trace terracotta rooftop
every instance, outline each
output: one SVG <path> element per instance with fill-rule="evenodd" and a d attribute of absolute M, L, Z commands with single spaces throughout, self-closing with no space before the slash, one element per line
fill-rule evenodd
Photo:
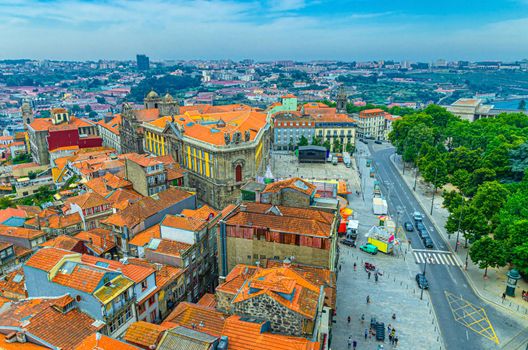
<path fill-rule="evenodd" d="M 144 259 L 134 258 L 129 258 L 129 263 L 133 264 L 152 268 L 156 270 L 156 291 L 163 289 L 165 287 L 179 276 L 185 272 L 185 269 L 178 268 L 173 266 L 155 263 L 151 263 Z"/>
<path fill-rule="evenodd" d="M 84 254 L 82 257 L 82 262 L 95 266 L 101 266 L 105 265 L 104 268 L 115 271 L 120 271 L 122 274 L 136 283 L 139 283 L 143 281 L 149 276 L 155 272 L 153 268 L 144 266 L 140 266 L 131 264 L 124 264 L 118 261 L 101 258 L 90 255 Z"/>
<path fill-rule="evenodd" d="M 260 269 L 253 274 L 242 287 L 231 303 L 239 303 L 262 295 L 266 295 L 287 308 L 310 319 L 315 319 L 320 293 L 320 288 L 306 279 L 289 267 L 279 267 L 275 268 Z"/>
<path fill-rule="evenodd" d="M 115 175 L 111 173 L 107 173 L 101 177 L 97 177 L 90 180 L 85 183 L 85 186 L 89 188 L 94 192 L 100 194 L 101 196 L 105 196 L 115 189 L 122 188 L 131 187 L 131 182 Z"/>
<path fill-rule="evenodd" d="M 203 206 L 199 208 L 194 210 L 190 209 L 183 209 L 181 213 L 182 216 L 196 218 L 203 220 L 208 220 L 213 217 L 217 217 L 220 213 L 220 212 L 205 204 Z"/>
<path fill-rule="evenodd" d="M 67 261 L 63 264 L 57 274 L 53 277 L 52 282 L 90 294 L 96 291 L 97 287 L 99 286 L 106 275 L 107 272 L 101 268 L 95 268 L 95 267 L 79 263 Z M 68 271 L 62 271 L 65 265 L 69 267 Z"/>
<path fill-rule="evenodd" d="M 102 222 L 111 225 L 122 227 L 126 225 L 131 229 L 149 217 L 163 210 L 164 209 L 192 196 L 192 194 L 177 188 L 172 187 L 162 192 L 158 193 L 156 197 L 146 197 L 129 205 L 117 213 L 111 215 Z"/>
<path fill-rule="evenodd" d="M 217 303 L 216 299 L 214 294 L 209 293 L 205 293 L 200 299 L 197 303 L 198 305 L 215 308 Z"/>
<path fill-rule="evenodd" d="M 155 324 L 142 321 L 138 321 L 131 324 L 127 330 L 124 336 L 124 340 L 127 342 L 138 345 L 147 349 L 152 346 L 156 346 L 161 338 L 162 334 L 167 328 L 163 326 Z"/>
<path fill-rule="evenodd" d="M 280 191 L 286 188 L 293 189 L 300 192 L 305 194 L 310 195 L 314 194 L 316 190 L 316 186 L 298 177 L 292 178 L 268 184 L 262 193 L 275 193 Z"/>
<path fill-rule="evenodd" d="M 185 243 L 166 239 L 157 239 L 157 247 L 153 248 L 146 248 L 154 251 L 157 253 L 165 255 L 177 257 L 181 257 L 181 254 L 191 248 L 193 245 Z"/>
<path fill-rule="evenodd" d="M 112 231 L 100 228 L 95 228 L 88 231 L 81 231 L 73 237 L 83 241 L 86 247 L 98 255 L 101 255 L 113 249 L 116 245 L 113 240 Z"/>
<path fill-rule="evenodd" d="M 40 245 L 42 247 L 53 247 L 71 251 L 79 244 L 80 240 L 76 238 L 72 237 L 68 235 L 60 235 L 50 240 L 45 242 Z"/>
<path fill-rule="evenodd" d="M 0 225 L 0 236 L 8 236 L 22 238 L 31 240 L 45 235 L 45 233 L 44 232 L 39 230 L 29 229 L 21 227 L 12 227 L 8 226 Z"/>
<path fill-rule="evenodd" d="M 226 316 L 213 308 L 190 303 L 188 302 L 181 302 L 167 317 L 162 324 L 163 325 L 174 327 L 177 326 L 181 326 L 203 332 L 213 336 L 220 337 L 223 328 Z"/>
<path fill-rule="evenodd" d="M 25 287 L 24 276 L 24 272 L 22 268 L 20 268 L 9 273 L 5 276 L 3 280 L 0 280 L 0 295 L 2 295 L 14 299 L 23 298 L 27 297 L 27 292 Z"/>
<path fill-rule="evenodd" d="M 106 205 L 110 205 L 110 202 L 102 196 L 96 193 L 88 192 L 83 194 L 73 197 L 68 198 L 65 202 L 65 206 L 66 205 L 76 204 L 83 209 L 93 208 L 99 206 Z"/>
<path fill-rule="evenodd" d="M 225 281 L 221 284 L 216 287 L 216 290 L 219 291 L 234 295 L 236 294 L 243 285 L 247 279 L 251 277 L 258 269 L 256 266 L 251 265 L 237 264 L 226 277 Z"/>
<path fill-rule="evenodd" d="M 263 332 L 261 331 L 265 322 L 249 318 L 244 318 L 235 315 L 230 317 L 226 320 L 222 335 L 228 337 L 229 349 L 238 350 L 316 350 L 320 348 L 319 342 L 312 342 L 305 338 L 299 337 L 293 337 Z"/>
<path fill-rule="evenodd" d="M 24 343 L 14 342 L 10 343 L 6 341 L 6 335 L 0 333 L 0 349 L 3 350 L 45 350 L 50 348 L 28 342 Z"/>
<path fill-rule="evenodd" d="M 28 216 L 25 210 L 14 208 L 9 207 L 0 211 L 0 224 L 4 223 L 4 222 L 13 217 L 27 218 Z"/>
<path fill-rule="evenodd" d="M 267 204 L 253 203 L 248 202 L 242 204 L 234 213 L 228 216 L 225 220 L 228 225 L 235 226 L 245 226 L 264 227 L 268 228 L 272 231 L 322 237 L 330 237 L 334 215 L 330 213 L 315 209 L 286 207 L 282 206 L 275 206 Z"/>
<path fill-rule="evenodd" d="M 62 215 L 58 215 L 50 216 L 48 220 L 48 227 L 54 229 L 62 229 L 67 228 L 73 226 L 82 224 L 82 218 L 78 212 L 74 212 L 74 213 Z"/>
<path fill-rule="evenodd" d="M 101 334 L 101 338 L 98 340 L 96 340 L 96 335 L 94 334 L 87 337 L 73 349 L 75 350 L 138 350 L 138 348 L 134 346 Z"/>
<path fill-rule="evenodd" d="M 95 320 L 77 309 L 73 309 L 65 313 L 59 311 L 52 307 L 58 298 L 41 299 L 34 298 L 12 303 L 9 308 L 0 312 L 0 329 L 4 327 L 16 327 L 19 329 L 25 328 L 26 332 L 43 340 L 59 348 L 67 350 L 75 348 L 83 339 L 101 329 L 103 326 L 94 326 Z"/>
<path fill-rule="evenodd" d="M 207 221 L 197 218 L 191 217 L 187 217 L 176 215 L 168 215 L 164 217 L 164 218 L 160 225 L 163 226 L 175 228 L 188 231 L 199 231 L 207 225 Z"/>
<path fill-rule="evenodd" d="M 136 234 L 129 242 L 130 245 L 140 246 L 144 246 L 149 243 L 152 238 L 160 238 L 161 236 L 160 229 L 160 225 L 158 224 Z"/>
<path fill-rule="evenodd" d="M 147 167 L 152 166 L 163 164 L 164 163 L 160 161 L 155 157 L 145 154 L 129 153 L 123 155 L 125 159 L 126 159 L 135 163 L 143 167 Z"/>
<path fill-rule="evenodd" d="M 79 256 L 80 254 L 65 250 L 51 247 L 45 247 L 39 250 L 26 261 L 25 266 L 29 266 L 35 268 L 48 272 L 58 263 L 64 258 L 68 256 Z"/>

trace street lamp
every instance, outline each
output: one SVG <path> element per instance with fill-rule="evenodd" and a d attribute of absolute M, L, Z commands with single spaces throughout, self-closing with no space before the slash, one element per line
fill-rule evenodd
<path fill-rule="evenodd" d="M 462 195 L 462 199 L 463 201 L 459 217 L 458 227 L 457 231 L 457 235 L 455 248 L 455 252 L 457 252 L 459 243 L 459 237 L 461 225 L 462 216 L 464 207 L 465 201 Z"/>
<path fill-rule="evenodd" d="M 433 210 L 434 201 L 436 190 L 437 190 L 436 183 L 437 174 L 438 168 L 435 168 L 435 176 L 433 181 L 434 183 L 434 189 L 432 197 L 430 212 L 431 216 L 433 212 Z"/>
<path fill-rule="evenodd" d="M 415 175 L 414 182 L 413 191 L 416 191 L 417 179 L 418 172 L 418 168 L 416 166 L 415 169 Z"/>
<path fill-rule="evenodd" d="M 427 262 L 430 256 L 426 256 L 424 266 L 423 273 L 424 278 L 425 278 Z M 421 289 L 420 300 L 423 300 L 423 292 L 424 290 L 423 285 Z"/>

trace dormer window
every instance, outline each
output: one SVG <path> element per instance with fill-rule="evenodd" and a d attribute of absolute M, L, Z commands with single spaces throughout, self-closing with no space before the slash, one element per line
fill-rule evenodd
<path fill-rule="evenodd" d="M 147 291 L 148 285 L 148 284 L 146 280 L 144 281 L 142 281 L 141 284 L 141 289 L 143 293 L 146 289 Z"/>

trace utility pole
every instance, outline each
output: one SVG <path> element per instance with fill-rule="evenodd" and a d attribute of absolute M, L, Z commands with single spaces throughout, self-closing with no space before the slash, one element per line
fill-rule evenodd
<path fill-rule="evenodd" d="M 430 213 L 432 216 L 433 210 L 434 200 L 436 191 L 437 189 L 436 185 L 437 173 L 438 169 L 436 167 L 435 169 L 434 186 L 434 190 L 433 192 L 431 204 Z"/>
<path fill-rule="evenodd" d="M 459 237 L 461 225 L 461 223 L 464 207 L 465 201 L 462 194 L 462 199 L 463 201 L 459 217 L 458 227 L 457 232 L 456 243 L 455 248 L 455 252 L 457 252 L 459 244 Z"/>

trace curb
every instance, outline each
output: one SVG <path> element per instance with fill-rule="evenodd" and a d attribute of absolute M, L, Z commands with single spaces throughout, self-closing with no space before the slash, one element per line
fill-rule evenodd
<path fill-rule="evenodd" d="M 475 285 L 472 279 L 464 268 L 464 264 L 459 256 L 454 252 L 452 247 L 448 240 L 446 242 L 444 235 L 440 229 L 435 219 L 431 216 L 422 203 L 413 192 L 413 196 L 429 218 L 432 223 L 439 234 L 441 238 L 446 245 L 450 251 L 460 264 L 460 268 L 462 272 L 472 289 L 475 294 L 483 301 L 497 306 L 511 314 L 516 316 L 520 315 L 522 318 L 526 318 L 525 316 L 517 312 L 482 295 Z M 405 184 L 406 186 L 410 188 L 407 182 L 400 172 L 399 168 L 394 161 L 394 154 L 388 157 L 395 168 L 398 174 Z"/>

